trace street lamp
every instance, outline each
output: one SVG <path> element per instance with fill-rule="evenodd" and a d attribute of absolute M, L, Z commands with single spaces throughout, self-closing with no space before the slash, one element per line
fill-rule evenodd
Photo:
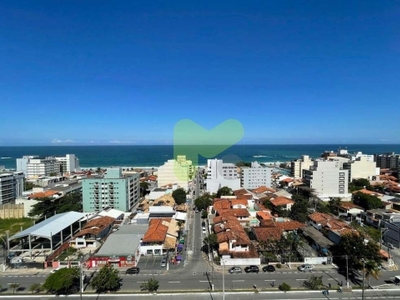
<path fill-rule="evenodd" d="M 380 249 L 382 249 L 383 237 L 385 233 L 390 229 L 388 228 L 380 228 L 380 235 L 381 233 L 380 238 Z"/>

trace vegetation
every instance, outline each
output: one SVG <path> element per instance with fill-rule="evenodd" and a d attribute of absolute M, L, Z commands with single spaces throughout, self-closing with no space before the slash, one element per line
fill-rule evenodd
<path fill-rule="evenodd" d="M 91 287 L 97 291 L 98 293 L 110 291 L 116 291 L 121 287 L 122 283 L 122 279 L 119 275 L 119 271 L 116 269 L 114 269 L 112 265 L 105 265 L 105 266 L 101 268 L 99 272 L 95 275 L 91 282 Z"/>
<path fill-rule="evenodd" d="M 12 283 L 8 286 L 13 289 L 13 294 L 16 292 L 14 291 L 20 287 L 20 284 L 18 283 Z"/>
<path fill-rule="evenodd" d="M 32 218 L 7 219 L 1 219 L 0 217 L 0 235 L 5 237 L 6 236 L 6 232 L 9 231 L 9 236 L 10 236 L 20 231 L 22 226 L 22 230 L 34 225 Z M 0 243 L 4 242 L 0 238 Z M 3 239 L 6 240 L 6 238 Z"/>
<path fill-rule="evenodd" d="M 29 287 L 29 291 L 33 293 L 31 294 L 38 293 L 42 290 L 42 285 L 39 283 L 35 283 L 33 284 Z"/>
<path fill-rule="evenodd" d="M 239 163 L 238 161 L 235 165 L 238 167 L 251 167 L 251 162 L 247 162 L 241 161 Z"/>
<path fill-rule="evenodd" d="M 80 283 L 79 279 L 80 277 L 80 272 L 79 268 L 62 268 L 51 274 L 47 277 L 45 282 L 43 285 L 43 289 L 44 289 L 51 293 L 58 294 L 70 294 L 75 292 L 79 289 Z"/>
<path fill-rule="evenodd" d="M 368 286 L 370 286 L 370 278 L 373 277 L 378 280 L 380 275 L 380 273 L 378 265 L 375 261 L 369 260 L 368 259 L 365 263 L 364 268 L 365 276 L 368 280 Z"/>
<path fill-rule="evenodd" d="M 82 197 L 81 193 L 75 192 L 64 196 L 64 197 L 57 199 L 47 198 L 43 198 L 36 204 L 32 206 L 32 210 L 28 213 L 30 217 L 37 217 L 40 219 L 54 215 L 54 213 L 62 213 L 72 211 L 82 211 Z"/>
<path fill-rule="evenodd" d="M 149 188 L 149 184 L 146 182 L 140 182 L 140 196 L 143 197 L 150 192 L 148 190 Z"/>
<path fill-rule="evenodd" d="M 349 269 L 358 270 L 362 270 L 362 263 L 359 259 L 363 258 L 369 261 L 375 261 L 377 265 L 381 263 L 381 257 L 379 251 L 379 245 L 374 241 L 366 237 L 363 233 L 357 232 L 353 232 L 342 236 L 339 244 L 332 246 L 330 250 L 337 257 L 341 257 L 340 263 L 344 265 L 345 261 L 344 259 L 347 255 Z"/>
<path fill-rule="evenodd" d="M 174 199 L 176 204 L 178 205 L 186 203 L 186 193 L 184 189 L 183 188 L 179 188 L 175 190 L 174 190 L 172 194 L 172 196 Z"/>
<path fill-rule="evenodd" d="M 204 194 L 196 199 L 195 199 L 194 203 L 196 207 L 200 210 L 206 209 L 206 208 L 212 204 L 212 197 L 210 194 L 206 193 L 204 193 Z"/>
<path fill-rule="evenodd" d="M 362 178 L 358 179 L 353 179 L 351 183 L 349 185 L 349 192 L 351 192 L 363 189 L 372 190 L 373 190 L 372 186 L 370 184 L 369 180 Z"/>
<path fill-rule="evenodd" d="M 143 290 L 151 292 L 156 292 L 158 290 L 159 286 L 159 281 L 157 280 L 153 277 L 144 282 L 140 285 L 141 290 Z"/>
<path fill-rule="evenodd" d="M 360 192 L 356 192 L 358 193 L 353 194 L 353 201 L 356 205 L 360 206 L 366 210 L 376 209 L 378 208 L 382 208 L 383 205 L 381 200 L 377 197 L 372 195 L 370 195 Z"/>
<path fill-rule="evenodd" d="M 295 196 L 295 194 L 292 198 L 295 202 L 292 207 L 290 211 L 290 218 L 297 221 L 304 223 L 307 221 L 309 212 L 308 211 L 309 201 L 304 198 L 300 196 Z"/>
<path fill-rule="evenodd" d="M 316 276 L 312 275 L 308 280 L 304 281 L 303 286 L 304 284 L 304 287 L 310 290 L 317 290 L 323 287 L 324 285 L 322 280 L 322 276 Z"/>
<path fill-rule="evenodd" d="M 285 291 L 283 292 L 289 291 L 291 290 L 291 286 L 284 282 L 281 284 L 280 284 L 278 288 L 280 289 L 278 290 Z"/>
<path fill-rule="evenodd" d="M 216 198 L 220 198 L 222 196 L 229 196 L 233 195 L 233 193 L 232 189 L 226 186 L 225 186 L 221 188 L 217 191 Z"/>
<path fill-rule="evenodd" d="M 213 249 L 216 250 L 218 249 L 218 245 L 217 236 L 215 233 L 211 233 L 211 234 L 204 238 L 203 243 L 205 247 L 204 247 L 208 252 L 208 248 L 209 246 L 211 251 Z"/>

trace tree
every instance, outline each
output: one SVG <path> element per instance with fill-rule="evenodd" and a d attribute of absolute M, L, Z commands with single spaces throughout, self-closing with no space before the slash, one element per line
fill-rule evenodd
<path fill-rule="evenodd" d="M 226 186 L 225 186 L 221 188 L 217 191 L 217 193 L 216 198 L 220 198 L 222 196 L 228 196 L 233 195 L 233 193 L 232 189 Z"/>
<path fill-rule="evenodd" d="M 341 200 L 342 199 L 338 198 L 331 197 L 328 204 L 329 211 L 334 215 L 338 215 L 339 208 L 341 204 Z"/>
<path fill-rule="evenodd" d="M 76 267 L 72 268 L 62 268 L 47 277 L 45 282 L 42 287 L 49 292 L 57 294 L 69 294 L 74 292 L 78 290 L 80 283 L 79 279 L 80 277 L 80 272 L 79 268 Z"/>
<path fill-rule="evenodd" d="M 279 290 L 286 292 L 286 291 L 290 291 L 291 287 L 291 286 L 284 282 L 282 284 L 278 286 Z"/>
<path fill-rule="evenodd" d="M 316 276 L 312 275 L 308 280 L 304 281 L 303 286 L 311 290 L 317 290 L 324 286 L 322 279 L 322 276 Z"/>
<path fill-rule="evenodd" d="M 184 189 L 183 188 L 179 188 L 175 190 L 174 190 L 172 194 L 172 196 L 174 199 L 176 204 L 178 205 L 186 203 L 186 193 Z"/>
<path fill-rule="evenodd" d="M 122 283 L 122 279 L 119 275 L 119 271 L 112 266 L 107 264 L 107 265 L 103 266 L 97 274 L 93 278 L 91 283 L 91 287 L 96 290 L 96 292 L 116 291 L 121 287 Z"/>
<path fill-rule="evenodd" d="M 32 293 L 32 294 L 35 293 L 39 293 L 42 289 L 42 287 L 40 283 L 36 283 L 32 284 L 29 288 L 29 291 L 33 292 Z"/>
<path fill-rule="evenodd" d="M 140 196 L 143 197 L 150 192 L 148 190 L 149 188 L 149 183 L 144 181 L 142 182 L 140 182 Z"/>
<path fill-rule="evenodd" d="M 16 292 L 14 291 L 20 287 L 20 284 L 18 283 L 11 283 L 10 286 L 11 289 L 12 287 L 13 291 L 13 295 L 14 293 Z"/>
<path fill-rule="evenodd" d="M 211 248 L 208 250 L 212 251 L 213 249 L 217 250 L 219 245 L 217 239 L 217 235 L 215 233 L 211 233 L 206 237 L 204 238 L 203 242 L 207 249 L 208 249 L 209 246 Z"/>
<path fill-rule="evenodd" d="M 370 286 L 370 280 L 371 276 L 378 280 L 380 273 L 378 266 L 378 265 L 375 261 L 369 260 L 367 260 L 364 266 L 364 269 L 365 275 L 368 280 L 368 286 Z"/>
<path fill-rule="evenodd" d="M 307 221 L 308 217 L 308 206 L 309 204 L 307 200 L 303 198 L 298 198 L 293 205 L 290 211 L 290 217 L 294 220 L 304 223 Z"/>
<path fill-rule="evenodd" d="M 349 191 L 352 192 L 358 190 L 365 189 L 372 190 L 372 186 L 370 184 L 369 180 L 362 178 L 358 178 L 360 179 L 353 179 L 351 183 L 349 185 Z"/>
<path fill-rule="evenodd" d="M 153 277 L 144 282 L 140 285 L 141 290 L 146 290 L 150 292 L 156 292 L 158 290 L 159 286 L 159 281 L 157 280 Z"/>
<path fill-rule="evenodd" d="M 366 194 L 361 192 L 356 192 L 358 193 L 353 194 L 353 203 L 362 207 L 366 210 L 377 209 L 383 207 L 382 202 L 378 197 L 371 195 Z"/>
<path fill-rule="evenodd" d="M 204 194 L 196 199 L 195 199 L 194 203 L 197 208 L 201 210 L 207 209 L 212 203 L 212 199 L 210 195 L 207 193 Z"/>
<path fill-rule="evenodd" d="M 369 239 L 363 234 L 359 232 L 354 231 L 347 234 L 342 234 L 339 244 L 332 246 L 330 249 L 334 256 L 342 258 L 341 263 L 345 262 L 344 261 L 344 257 L 348 256 L 348 264 L 349 268 L 356 270 L 362 270 L 362 264 L 359 259 L 364 258 L 373 261 L 380 265 L 381 260 L 381 256 L 379 250 L 379 245 L 375 242 L 373 240 Z"/>

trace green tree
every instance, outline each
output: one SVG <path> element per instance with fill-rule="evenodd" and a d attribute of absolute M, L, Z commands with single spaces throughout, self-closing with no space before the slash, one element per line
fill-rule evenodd
<path fill-rule="evenodd" d="M 371 260 L 367 260 L 364 266 L 365 277 L 367 278 L 368 282 L 368 286 L 371 286 L 370 281 L 371 277 L 373 277 L 378 280 L 380 275 L 380 271 L 379 270 L 378 265 L 375 261 Z"/>
<path fill-rule="evenodd" d="M 91 282 L 91 287 L 96 290 L 96 292 L 116 291 L 121 287 L 122 283 L 122 279 L 119 275 L 119 271 L 116 269 L 111 265 L 104 265 L 100 270 L 94 277 Z"/>
<path fill-rule="evenodd" d="M 284 282 L 278 286 L 279 290 L 284 291 L 284 292 L 289 291 L 291 290 L 291 286 L 288 284 Z"/>
<path fill-rule="evenodd" d="M 331 197 L 328 204 L 329 211 L 334 215 L 338 215 L 339 211 L 339 208 L 341 204 L 341 200 L 342 199 L 338 198 Z"/>
<path fill-rule="evenodd" d="M 194 203 L 197 208 L 201 210 L 207 209 L 212 203 L 212 196 L 207 193 L 204 194 L 196 199 L 195 199 Z"/>
<path fill-rule="evenodd" d="M 362 270 L 362 265 L 359 258 L 364 258 L 369 260 L 374 261 L 379 265 L 381 261 L 381 258 L 379 246 L 376 242 L 371 239 L 366 237 L 363 233 L 357 232 L 352 232 L 347 234 L 342 235 L 339 244 L 332 246 L 330 249 L 334 256 L 341 257 L 338 261 L 343 264 L 345 263 L 344 259 L 346 255 L 348 258 L 348 265 L 350 269 L 357 270 Z"/>
<path fill-rule="evenodd" d="M 322 276 L 316 276 L 312 275 L 308 280 L 304 281 L 303 286 L 310 290 L 317 290 L 323 287 L 324 285 L 322 280 Z"/>
<path fill-rule="evenodd" d="M 13 291 L 13 295 L 14 293 L 16 292 L 14 291 L 20 287 L 20 284 L 18 283 L 11 283 L 10 286 L 11 289 L 12 287 Z"/>
<path fill-rule="evenodd" d="M 247 162 L 242 161 L 238 162 L 235 164 L 237 167 L 245 167 L 243 166 L 247 167 L 251 167 L 251 162 Z"/>
<path fill-rule="evenodd" d="M 352 192 L 358 190 L 365 189 L 372 190 L 372 186 L 370 184 L 369 180 L 362 178 L 358 178 L 360 179 L 353 179 L 351 183 L 349 185 L 349 191 Z"/>
<path fill-rule="evenodd" d="M 382 202 L 378 197 L 371 195 L 366 194 L 361 192 L 357 192 L 352 196 L 354 204 L 358 205 L 362 207 L 366 210 L 368 210 L 380 208 L 383 206 Z"/>
<path fill-rule="evenodd" d="M 309 203 L 306 199 L 302 198 L 296 199 L 290 211 L 290 217 L 294 220 L 304 223 L 307 221 L 309 212 L 308 211 L 308 207 Z"/>
<path fill-rule="evenodd" d="M 232 189 L 226 186 L 225 186 L 221 188 L 217 191 L 217 193 L 216 198 L 220 198 L 222 196 L 229 196 L 233 195 L 233 193 Z"/>
<path fill-rule="evenodd" d="M 174 190 L 172 194 L 172 196 L 174 199 L 176 204 L 178 205 L 186 203 L 186 193 L 184 189 L 183 188 L 179 188 L 175 190 Z"/>
<path fill-rule="evenodd" d="M 204 238 L 203 243 L 206 246 L 207 250 L 209 246 L 210 247 L 210 251 L 214 249 L 215 250 L 217 250 L 219 245 L 218 243 L 217 236 L 215 233 L 212 233 L 210 234 Z"/>
<path fill-rule="evenodd" d="M 148 190 L 149 188 L 149 183 L 148 183 L 144 181 L 142 182 L 140 182 L 140 196 L 143 197 L 150 192 Z"/>
<path fill-rule="evenodd" d="M 156 292 L 158 290 L 159 286 L 159 281 L 157 280 L 153 277 L 144 282 L 140 285 L 141 290 L 145 290 L 151 292 Z"/>
<path fill-rule="evenodd" d="M 69 294 L 74 292 L 78 290 L 80 284 L 79 280 L 80 276 L 80 272 L 79 268 L 62 268 L 47 277 L 45 282 L 42 287 L 49 292 L 57 294 Z"/>
<path fill-rule="evenodd" d="M 42 289 L 42 287 L 40 283 L 36 283 L 32 284 L 29 288 L 29 291 L 33 292 L 32 293 L 32 294 L 35 293 L 39 293 Z"/>

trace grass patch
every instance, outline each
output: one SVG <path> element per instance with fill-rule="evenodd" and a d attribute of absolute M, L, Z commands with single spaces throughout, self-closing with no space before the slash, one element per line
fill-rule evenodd
<path fill-rule="evenodd" d="M 20 218 L 18 219 L 0 219 L 0 236 L 6 236 L 6 232 L 9 231 L 9 235 L 11 236 L 21 231 L 21 226 L 23 230 L 30 227 L 34 225 L 34 220 L 30 218 Z"/>

